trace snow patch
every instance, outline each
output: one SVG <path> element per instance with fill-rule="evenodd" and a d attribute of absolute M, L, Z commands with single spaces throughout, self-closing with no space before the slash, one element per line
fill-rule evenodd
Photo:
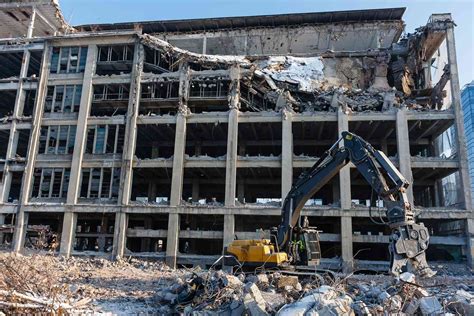
<path fill-rule="evenodd" d="M 263 61 L 260 67 L 262 68 L 262 72 L 269 75 L 274 80 L 297 84 L 300 91 L 312 92 L 320 87 L 324 78 L 324 65 L 321 57 L 302 57 L 280 56 L 278 57 L 271 57 L 267 60 Z"/>

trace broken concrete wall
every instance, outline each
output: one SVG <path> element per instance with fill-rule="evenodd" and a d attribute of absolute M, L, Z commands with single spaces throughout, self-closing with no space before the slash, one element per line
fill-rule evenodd
<path fill-rule="evenodd" d="M 384 21 L 376 24 L 372 23 L 348 23 L 313 25 L 307 25 L 296 27 L 276 27 L 270 28 L 236 29 L 203 32 L 191 34 L 175 33 L 157 33 L 151 34 L 182 48 L 197 53 L 204 53 L 214 55 L 285 55 L 289 54 L 302 55 L 320 54 L 329 50 L 336 51 L 365 51 L 370 49 L 389 48 L 393 42 L 397 40 L 403 28 L 403 21 Z"/>

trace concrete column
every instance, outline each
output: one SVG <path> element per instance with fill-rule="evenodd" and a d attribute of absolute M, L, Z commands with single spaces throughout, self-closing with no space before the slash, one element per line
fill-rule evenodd
<path fill-rule="evenodd" d="M 346 166 L 339 171 L 339 187 L 341 208 L 343 211 L 341 218 L 341 246 L 342 268 L 344 273 L 348 273 L 352 272 L 354 264 L 353 261 L 353 240 L 352 219 L 350 215 L 351 203 L 351 193 L 350 170 L 350 166 Z M 339 107 L 338 114 L 338 132 L 339 137 L 343 131 L 348 131 L 349 129 L 347 116 Z M 343 146 L 342 142 L 339 146 Z"/>
<path fill-rule="evenodd" d="M 440 207 L 442 206 L 441 201 L 441 196 L 442 192 L 440 192 L 440 188 L 438 184 L 438 181 L 435 181 L 433 185 L 434 195 L 434 206 L 436 207 Z"/>
<path fill-rule="evenodd" d="M 435 185 L 437 189 L 438 196 L 439 202 L 439 206 L 445 206 L 444 193 L 442 182 L 441 180 L 437 180 L 435 184 Z"/>
<path fill-rule="evenodd" d="M 128 225 L 128 214 L 123 211 L 116 213 L 114 231 L 112 256 L 116 259 L 120 259 L 124 256 L 126 245 L 126 232 Z"/>
<path fill-rule="evenodd" d="M 239 182 L 237 186 L 237 192 L 238 200 L 240 203 L 244 203 L 245 201 L 245 186 L 244 182 Z"/>
<path fill-rule="evenodd" d="M 224 248 L 228 246 L 234 239 L 235 231 L 235 216 L 232 214 L 228 214 L 224 215 L 224 229 L 223 246 Z"/>
<path fill-rule="evenodd" d="M 36 7 L 33 6 L 32 9 L 32 14 L 31 14 L 29 23 L 27 31 L 27 38 L 31 38 L 33 37 L 34 27 L 36 19 Z"/>
<path fill-rule="evenodd" d="M 406 109 L 402 108 L 397 111 L 396 120 L 396 125 L 397 147 L 399 163 L 399 169 L 401 173 L 410 183 L 410 185 L 407 190 L 407 195 L 410 203 L 413 205 L 413 179 L 411 166 L 411 162 L 410 145 L 408 124 L 406 114 Z"/>
<path fill-rule="evenodd" d="M 229 104 L 230 112 L 229 110 L 228 133 L 227 145 L 226 164 L 226 173 L 225 196 L 225 206 L 235 206 L 236 188 L 236 179 L 238 147 L 238 120 L 240 105 L 240 66 L 232 66 L 230 70 L 230 75 L 231 83 L 229 95 Z"/>
<path fill-rule="evenodd" d="M 90 111 L 93 92 L 92 83 L 92 78 L 95 72 L 96 66 L 97 54 L 98 50 L 96 45 L 89 45 L 86 64 L 82 86 L 82 92 L 76 130 L 75 143 L 71 166 L 70 177 L 67 195 L 67 204 L 72 205 L 76 204 L 79 192 L 81 175 L 82 160 L 86 145 L 87 137 L 87 122 Z"/>
<path fill-rule="evenodd" d="M 73 249 L 77 220 L 77 213 L 73 213 L 73 206 L 67 206 L 71 208 L 71 210 L 67 210 L 64 214 L 63 219 L 63 223 L 61 239 L 60 246 L 60 254 L 66 257 L 70 256 Z"/>
<path fill-rule="evenodd" d="M 74 210 L 73 206 L 77 203 L 80 187 L 82 160 L 86 145 L 87 137 L 87 122 L 90 111 L 93 91 L 92 84 L 92 78 L 95 72 L 98 49 L 96 45 L 89 45 L 88 49 L 86 65 L 84 72 L 82 87 L 82 92 L 76 130 L 75 143 L 71 165 L 70 176 L 67 194 L 67 205 L 72 207 L 67 207 L 64 216 L 61 238 L 60 254 L 69 257 L 72 251 L 77 215 L 73 214 Z"/>
<path fill-rule="evenodd" d="M 457 59 L 455 47 L 454 27 L 454 23 L 450 23 L 446 31 L 446 39 L 448 58 L 448 62 L 450 69 L 451 76 L 450 83 L 452 108 L 454 109 L 455 121 L 457 156 L 460 162 L 459 175 L 458 179 L 460 179 L 459 190 L 461 198 L 461 202 L 465 209 L 472 211 L 471 183 L 470 183 L 468 159 L 466 144 L 467 143 L 465 135 L 463 112 L 461 104 L 460 87 L 458 74 Z M 474 219 L 468 218 L 466 224 L 467 246 L 466 252 L 468 261 L 470 267 L 474 269 Z"/>
<path fill-rule="evenodd" d="M 428 89 L 432 87 L 431 80 L 431 64 L 428 62 L 423 62 L 422 66 L 423 68 L 424 85 L 423 86 L 424 89 Z"/>
<path fill-rule="evenodd" d="M 5 214 L 0 214 L 0 226 L 4 225 L 5 224 L 5 220 L 6 216 Z M 4 233 L 1 233 L 0 231 L 0 245 L 4 243 Z"/>
<path fill-rule="evenodd" d="M 176 268 L 177 257 L 179 240 L 180 220 L 180 215 L 177 213 L 169 213 L 168 226 L 167 239 L 166 260 L 166 264 L 172 268 Z"/>
<path fill-rule="evenodd" d="M 157 193 L 157 186 L 156 182 L 149 182 L 148 189 L 148 201 L 150 202 L 154 202 L 156 201 Z"/>
<path fill-rule="evenodd" d="M 459 172 L 460 176 L 460 191 L 465 194 L 460 194 L 462 199 L 461 202 L 467 210 L 472 210 L 471 187 L 469 172 L 468 157 L 466 145 L 467 141 L 465 135 L 463 112 L 461 104 L 460 88 L 458 72 L 454 33 L 454 24 L 451 22 L 446 32 L 446 39 L 448 58 L 448 62 L 450 69 L 451 76 L 450 83 L 452 102 L 451 106 L 454 110 L 455 118 L 455 125 L 457 145 L 457 154 L 460 164 Z"/>
<path fill-rule="evenodd" d="M 133 159 L 136 147 L 137 119 L 139 112 L 139 108 L 141 89 L 141 76 L 143 71 L 144 55 L 144 48 L 138 41 L 135 45 L 133 64 L 133 68 L 131 74 L 132 79 L 130 87 L 130 95 L 127 109 L 124 146 L 121 176 L 121 186 L 119 192 L 119 200 L 122 206 L 119 213 L 116 213 L 116 217 L 114 231 L 113 251 L 112 255 L 116 259 L 123 257 L 126 245 L 126 235 L 128 220 L 128 216 L 125 212 L 125 207 L 129 204 L 131 195 L 133 179 Z"/>
<path fill-rule="evenodd" d="M 293 145 L 292 122 L 292 113 L 289 111 L 284 109 L 282 112 L 282 158 L 281 181 L 281 190 L 282 204 L 288 193 L 291 190 L 293 178 Z"/>
<path fill-rule="evenodd" d="M 41 123 L 46 92 L 49 72 L 50 56 L 51 48 L 46 41 L 43 53 L 41 67 L 34 112 L 30 137 L 27 155 L 27 159 L 25 169 L 23 173 L 22 183 L 20 195 L 20 199 L 17 212 L 16 219 L 13 243 L 13 252 L 20 252 L 23 247 L 26 234 L 26 225 L 28 217 L 21 206 L 27 204 L 30 196 L 33 182 L 34 167 L 36 154 L 37 153 L 41 128 Z"/>
<path fill-rule="evenodd" d="M 182 199 L 183 180 L 184 170 L 184 159 L 186 140 L 186 123 L 189 110 L 187 106 L 189 91 L 189 67 L 185 62 L 180 66 L 179 101 L 178 113 L 176 117 L 176 125 L 175 138 L 173 162 L 172 177 L 170 201 L 170 206 L 178 206 Z"/>
<path fill-rule="evenodd" d="M 31 55 L 30 50 L 24 49 L 22 63 L 19 78 L 20 78 L 17 90 L 13 114 L 13 117 L 9 135 L 6 156 L 6 162 L 3 175 L 3 185 L 0 192 L 0 201 L 4 203 L 8 201 L 13 173 L 10 170 L 10 165 L 15 157 L 18 144 L 19 134 L 17 127 L 20 118 L 23 112 L 25 99 L 25 94 L 24 85 L 27 75 L 28 67 Z"/>
<path fill-rule="evenodd" d="M 198 202 L 199 200 L 199 189 L 200 184 L 198 179 L 193 179 L 192 184 L 192 201 L 194 202 Z"/>
<path fill-rule="evenodd" d="M 225 196 L 225 206 L 235 206 L 236 188 L 236 182 L 237 178 L 236 174 L 237 170 L 237 154 L 238 132 L 238 121 L 239 111 L 236 109 L 231 109 L 229 113 L 228 134 L 227 146 L 226 165 L 226 173 Z"/>
<path fill-rule="evenodd" d="M 140 43 L 136 43 L 133 64 L 134 66 L 132 70 L 132 80 L 130 88 L 131 93 L 130 93 L 127 111 L 125 133 L 124 147 L 121 178 L 122 178 L 121 193 L 119 196 L 122 205 L 128 205 L 130 200 L 132 186 L 133 170 L 133 159 L 136 146 L 137 124 L 137 120 L 139 113 L 139 108 L 141 89 L 141 76 L 143 71 L 144 53 L 144 48 Z"/>
<path fill-rule="evenodd" d="M 170 201 L 170 206 L 177 206 L 180 204 L 182 197 L 183 180 L 184 170 L 184 155 L 185 151 L 186 131 L 186 115 L 179 113 L 176 118 L 176 129 L 174 149 L 173 165 L 172 174 L 171 192 Z"/>
<path fill-rule="evenodd" d="M 468 266 L 472 269 L 474 266 L 474 219 L 470 218 L 469 218 L 467 219 L 466 220 L 466 235 L 467 242 L 466 247 L 467 249 L 466 254 L 468 261 Z"/>

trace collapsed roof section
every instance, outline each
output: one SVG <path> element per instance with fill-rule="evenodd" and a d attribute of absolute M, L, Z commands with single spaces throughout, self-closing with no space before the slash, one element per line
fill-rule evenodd
<path fill-rule="evenodd" d="M 54 35 L 58 33 L 68 33 L 75 30 L 66 22 L 61 11 L 57 0 L 18 0 L 14 1 L 8 0 L 0 0 L 0 38 L 9 38 L 26 37 L 30 26 L 33 22 L 34 33 L 30 35 L 39 37 Z"/>
<path fill-rule="evenodd" d="M 282 105 L 296 112 L 333 111 L 340 107 L 346 112 L 357 112 L 370 110 L 379 111 L 389 110 L 395 107 L 407 107 L 417 109 L 441 109 L 445 93 L 443 89 L 449 79 L 448 70 L 435 86 L 431 88 L 431 77 L 427 75 L 424 67 L 432 61 L 432 56 L 444 39 L 446 26 L 452 20 L 444 20 L 440 26 L 440 21 L 429 23 L 412 34 L 408 34 L 401 42 L 388 49 L 373 50 L 362 53 L 328 52 L 309 57 L 275 56 L 213 55 L 195 53 L 175 46 L 164 40 L 149 34 L 139 34 L 141 42 L 146 46 L 159 51 L 175 61 L 187 61 L 193 70 L 212 69 L 229 69 L 232 65 L 241 67 L 240 93 L 241 109 L 251 111 L 278 110 Z"/>

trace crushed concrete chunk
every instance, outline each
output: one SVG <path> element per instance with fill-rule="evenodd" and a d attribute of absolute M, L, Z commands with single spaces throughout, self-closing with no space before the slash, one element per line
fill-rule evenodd
<path fill-rule="evenodd" d="M 225 275 L 227 276 L 223 277 L 224 282 L 224 286 L 227 286 L 231 288 L 241 288 L 243 285 L 239 278 L 233 275 Z"/>
<path fill-rule="evenodd" d="M 405 272 L 401 274 L 400 273 L 399 279 L 404 282 L 415 283 L 415 275 L 409 272 Z"/>
<path fill-rule="evenodd" d="M 451 303 L 452 307 L 453 310 L 464 315 L 474 315 L 474 295 L 464 290 L 458 290 L 455 295 L 454 298 L 454 302 Z"/>
<path fill-rule="evenodd" d="M 298 277 L 294 276 L 282 276 L 278 279 L 277 283 L 277 287 L 280 289 L 287 287 L 285 286 L 290 286 L 293 288 L 295 288 L 297 286 L 298 282 Z"/>
<path fill-rule="evenodd" d="M 263 306 L 257 303 L 257 301 L 253 298 L 251 294 L 247 293 L 244 297 L 244 302 L 245 308 L 249 314 L 249 315 L 254 316 L 261 316 L 268 315 L 265 310 L 265 306 Z"/>
<path fill-rule="evenodd" d="M 261 294 L 261 293 L 256 284 L 252 283 L 248 283 L 244 286 L 247 293 L 244 298 L 244 303 L 246 308 L 252 316 L 259 315 L 266 315 L 266 303 L 264 299 Z"/>
<path fill-rule="evenodd" d="M 427 316 L 436 315 L 439 313 L 441 313 L 443 308 L 436 297 L 424 297 L 420 299 L 420 311 L 422 314 Z"/>

